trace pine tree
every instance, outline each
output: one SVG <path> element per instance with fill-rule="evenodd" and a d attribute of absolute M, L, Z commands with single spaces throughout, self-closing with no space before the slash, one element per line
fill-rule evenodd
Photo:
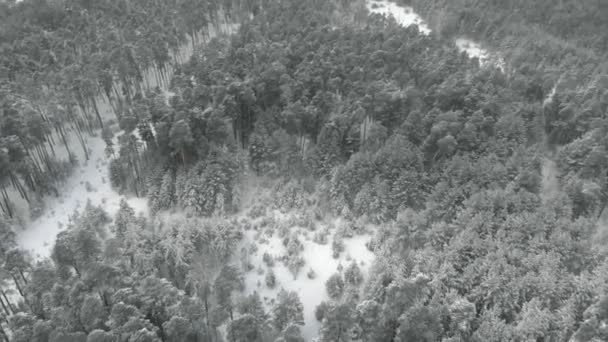
<path fill-rule="evenodd" d="M 337 273 L 329 277 L 325 284 L 326 288 L 326 290 L 330 298 L 335 300 L 339 299 L 342 295 L 344 291 L 344 282 L 341 275 Z"/>
<path fill-rule="evenodd" d="M 330 306 L 325 312 L 320 331 L 321 338 L 321 342 L 344 342 L 352 340 L 350 331 L 353 325 L 353 318 L 354 314 L 352 308 L 347 304 L 336 304 L 338 305 Z"/>
<path fill-rule="evenodd" d="M 157 209 L 162 210 L 171 208 L 175 202 L 175 184 L 173 174 L 171 170 L 168 170 L 162 178 L 157 201 Z"/>
<path fill-rule="evenodd" d="M 345 271 L 344 276 L 344 277 L 346 284 L 357 287 L 363 282 L 363 275 L 358 265 L 354 260 Z"/>
<path fill-rule="evenodd" d="M 114 232 L 120 239 L 124 238 L 129 224 L 135 222 L 135 213 L 128 203 L 123 197 L 120 201 L 119 209 L 115 217 L 114 224 Z"/>
<path fill-rule="evenodd" d="M 281 331 L 290 324 L 300 325 L 304 325 L 303 306 L 297 293 L 292 291 L 287 291 L 282 288 L 277 297 L 277 301 L 272 310 L 272 321 L 274 326 L 277 330 Z"/>
<path fill-rule="evenodd" d="M 276 277 L 274 272 L 272 268 L 269 268 L 267 272 L 265 278 L 265 282 L 266 286 L 272 289 L 276 286 Z"/>

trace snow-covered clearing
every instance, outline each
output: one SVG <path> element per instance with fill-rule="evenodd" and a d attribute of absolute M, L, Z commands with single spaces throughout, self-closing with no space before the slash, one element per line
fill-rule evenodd
<path fill-rule="evenodd" d="M 386 16 L 393 16 L 397 23 L 405 27 L 412 25 L 416 25 L 421 33 L 427 35 L 431 33 L 431 30 L 426 22 L 409 6 L 402 6 L 388 0 L 366 0 L 366 6 L 370 13 L 380 14 Z M 478 43 L 463 37 L 455 39 L 455 43 L 460 52 L 464 52 L 471 58 L 478 58 L 481 65 L 494 65 L 504 72 L 505 62 L 502 57 L 496 56 L 485 49 Z"/>
<path fill-rule="evenodd" d="M 479 62 L 482 66 L 487 65 L 496 65 L 503 73 L 505 70 L 505 62 L 503 58 L 499 56 L 495 56 L 481 46 L 480 44 L 467 38 L 461 37 L 454 40 L 459 51 L 464 52 L 471 58 L 478 58 Z"/>
<path fill-rule="evenodd" d="M 416 14 L 411 6 L 401 6 L 393 2 L 386 0 L 367 0 L 366 5 L 370 13 L 380 14 L 386 16 L 393 16 L 397 23 L 405 27 L 413 25 L 418 26 L 420 32 L 427 35 L 431 32 L 431 30 L 421 17 L 417 13 Z"/>
<path fill-rule="evenodd" d="M 342 223 L 339 218 L 328 224 L 334 229 L 328 229 L 327 243 L 321 245 L 313 240 L 313 235 L 328 228 L 326 222 L 318 222 L 314 231 L 299 227 L 290 227 L 291 236 L 297 236 L 303 247 L 299 255 L 305 262 L 295 277 L 281 259 L 289 253 L 283 244 L 282 240 L 274 230 L 262 229 L 257 230 L 251 229 L 244 232 L 244 238 L 239 250 L 246 255 L 246 259 L 254 266 L 252 270 L 245 272 L 245 280 L 246 294 L 258 293 L 262 299 L 267 309 L 271 309 L 278 292 L 282 289 L 297 292 L 304 307 L 304 317 L 305 325 L 302 330 L 302 334 L 306 341 L 312 341 L 317 338 L 321 324 L 315 319 L 315 309 L 323 301 L 329 300 L 325 285 L 330 276 L 336 273 L 342 273 L 354 261 L 358 264 L 362 272 L 366 276 L 375 256 L 365 245 L 371 239 L 370 235 L 356 235 L 352 237 L 343 239 L 344 245 L 344 250 L 338 258 L 333 258 L 333 253 L 331 245 L 336 231 L 335 227 Z M 271 269 L 264 263 L 263 256 L 267 252 L 274 260 L 273 270 L 276 277 L 276 286 L 271 289 L 265 283 L 265 275 Z M 289 215 L 285 215 L 275 212 L 274 216 L 279 227 L 284 222 L 289 219 Z M 309 278 L 308 274 L 311 269 L 314 273 L 314 278 Z"/>

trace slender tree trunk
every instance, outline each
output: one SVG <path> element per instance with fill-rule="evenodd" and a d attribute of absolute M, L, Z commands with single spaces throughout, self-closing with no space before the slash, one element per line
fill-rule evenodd
<path fill-rule="evenodd" d="M 94 110 L 97 118 L 99 122 L 101 128 L 104 128 L 103 121 L 101 117 L 95 97 L 94 96 L 91 100 L 91 103 Z"/>
<path fill-rule="evenodd" d="M 15 312 L 15 310 L 13 306 L 7 297 L 5 291 L 0 289 L 0 293 L 4 299 L 4 300 L 10 311 Z"/>
<path fill-rule="evenodd" d="M 1 186 L 3 200 L 5 204 L 5 206 L 3 206 L 3 208 L 9 216 L 11 218 L 13 217 L 13 213 L 7 193 L 4 185 Z"/>
<path fill-rule="evenodd" d="M 207 336 L 210 340 L 211 338 L 210 332 L 211 328 L 209 322 L 209 312 L 208 295 L 205 295 L 203 299 L 205 311 L 205 315 L 206 317 L 205 322 L 207 329 Z M 215 332 L 215 337 L 217 340 L 217 335 Z"/>
<path fill-rule="evenodd" d="M 21 197 L 25 199 L 29 205 L 30 199 L 18 178 L 10 171 L 9 172 L 9 178 L 10 178 L 13 185 L 18 191 Z"/>
<path fill-rule="evenodd" d="M 25 294 L 18 280 L 15 275 L 11 273 L 11 275 L 13 279 L 17 289 L 21 296 L 25 298 Z"/>
<path fill-rule="evenodd" d="M 56 152 L 54 148 L 54 142 L 52 138 L 52 133 L 51 135 L 50 133 L 49 138 L 47 138 L 47 143 L 50 149 L 53 156 L 56 156 Z"/>
<path fill-rule="evenodd" d="M 80 129 L 80 125 L 77 125 L 76 134 L 79 141 L 83 150 L 85 156 L 85 160 L 88 161 L 89 159 L 89 153 L 83 136 Z"/>
<path fill-rule="evenodd" d="M 116 98 L 117 101 L 121 101 L 121 96 L 119 91 L 116 86 L 114 82 L 112 84 L 112 89 Z M 117 113 L 119 112 L 118 110 Z"/>
<path fill-rule="evenodd" d="M 85 123 L 86 123 L 85 127 L 88 131 L 88 133 L 92 134 L 93 131 L 91 125 L 91 121 L 90 116 L 88 113 L 88 111 L 86 105 L 80 100 L 79 99 L 78 104 L 79 106 L 83 115 Z"/>
<path fill-rule="evenodd" d="M 56 127 L 56 131 L 59 133 L 62 140 L 67 151 L 70 162 L 73 160 L 73 156 L 66 139 L 64 130 L 62 126 L 58 125 Z"/>
<path fill-rule="evenodd" d="M 5 303 L 4 302 L 4 298 L 3 300 L 0 296 L 0 303 L 6 315 L 6 316 L 10 316 L 11 315 L 11 311 L 9 311 L 9 310 Z"/>
<path fill-rule="evenodd" d="M 18 271 L 20 275 L 23 280 L 24 284 L 28 285 L 27 284 L 28 282 L 21 268 L 19 268 Z"/>
<path fill-rule="evenodd" d="M 103 291 L 98 291 L 100 298 L 104 304 L 105 307 L 109 307 L 109 304 L 105 294 Z"/>
<path fill-rule="evenodd" d="M 73 265 L 73 267 L 78 277 L 81 278 L 81 274 L 78 268 L 76 267 L 78 266 Z"/>
<path fill-rule="evenodd" d="M 0 323 L 0 334 L 5 342 L 9 342 L 10 341 L 7 334 L 2 327 Z"/>

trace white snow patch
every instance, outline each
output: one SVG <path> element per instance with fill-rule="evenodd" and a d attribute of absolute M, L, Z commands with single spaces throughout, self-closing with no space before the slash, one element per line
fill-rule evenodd
<path fill-rule="evenodd" d="M 545 99 L 544 98 L 543 105 L 544 107 L 552 103 L 554 95 L 556 94 L 557 88 L 557 83 L 551 90 Z"/>
<path fill-rule="evenodd" d="M 459 51 L 464 52 L 471 58 L 478 58 L 481 66 L 490 65 L 496 65 L 503 73 L 505 70 L 505 60 L 501 57 L 493 56 L 487 49 L 482 48 L 480 44 L 469 39 L 463 37 L 455 39 L 455 43 Z"/>
<path fill-rule="evenodd" d="M 366 6 L 370 13 L 375 13 L 387 16 L 393 16 L 398 23 L 405 27 L 412 25 L 417 25 L 421 33 L 427 35 L 432 31 L 422 18 L 409 6 L 402 6 L 388 0 L 366 0 Z M 479 58 L 481 66 L 488 65 L 496 65 L 503 73 L 505 70 L 505 62 L 503 58 L 492 54 L 478 43 L 463 37 L 455 39 L 455 43 L 460 52 L 464 52 L 471 58 Z"/>
<path fill-rule="evenodd" d="M 469 39 L 465 38 L 458 38 L 454 41 L 459 50 L 465 52 L 469 57 L 474 58 L 479 58 L 480 62 L 485 61 L 489 58 L 489 54 L 487 50 L 481 48 L 480 44 Z"/>
<path fill-rule="evenodd" d="M 393 2 L 386 0 L 374 0 L 372 1 L 368 0 L 366 3 L 367 9 L 372 13 L 380 14 L 388 17 L 393 16 L 397 23 L 405 27 L 416 25 L 421 33 L 428 35 L 431 31 L 431 30 L 421 17 L 417 13 L 416 14 L 411 6 L 401 6 Z"/>

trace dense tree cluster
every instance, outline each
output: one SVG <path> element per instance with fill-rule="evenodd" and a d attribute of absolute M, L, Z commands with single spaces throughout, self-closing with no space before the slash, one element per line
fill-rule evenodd
<path fill-rule="evenodd" d="M 238 342 L 271 340 L 287 334 L 299 336 L 298 326 L 302 324 L 302 306 L 296 293 L 284 291 L 280 294 L 271 314 L 266 312 L 258 294 L 247 296 L 240 295 L 243 285 L 240 270 L 230 264 L 232 252 L 240 238 L 240 230 L 232 222 L 216 219 L 205 220 L 193 219 L 173 220 L 169 223 L 154 223 L 133 214 L 133 210 L 124 201 L 116 218 L 110 226 L 112 237 L 105 228 L 109 222 L 107 214 L 100 208 L 88 206 L 73 219 L 72 225 L 58 235 L 51 260 L 33 264 L 17 250 L 9 251 L 6 256 L 4 269 L 12 274 L 24 299 L 19 307 L 3 298 L 2 302 L 7 318 L 12 341 L 222 341 L 220 327 L 225 327 L 228 340 Z"/>
<path fill-rule="evenodd" d="M 399 28 L 394 22 L 375 17 L 335 28 L 324 16 L 301 15 L 294 17 L 278 5 L 283 12 L 272 22 L 282 29 L 274 30 L 263 15 L 244 27 L 229 42 L 192 60 L 174 80 L 177 103 L 188 100 L 197 89 L 206 89 L 209 99 L 197 105 L 202 112 L 215 113 L 222 110 L 238 147 L 247 147 L 252 170 L 287 179 L 276 203 L 282 206 L 314 206 L 350 218 L 362 217 L 381 226 L 373 245 L 379 257 L 363 294 L 346 288 L 361 283 L 356 271 L 349 269 L 347 282 L 338 273 L 326 285 L 331 299 L 319 314 L 323 322 L 322 341 L 350 340 L 355 336 L 367 341 L 516 340 L 602 336 L 603 315 L 596 313 L 605 295 L 605 250 L 594 242 L 598 232 L 595 220 L 606 203 L 604 183 L 600 182 L 602 136 L 597 120 L 604 116 L 606 87 L 601 76 L 587 74 L 592 86 L 567 96 L 567 86 L 558 87 L 557 94 L 545 102 L 548 86 L 523 83 L 530 79 L 520 61 L 509 65 L 514 71 L 507 75 L 495 66 L 481 67 L 440 37 L 420 35 L 415 27 Z M 547 148 L 561 150 L 558 167 L 567 162 L 573 170 L 558 179 L 552 192 L 542 180 Z M 316 179 L 316 195 L 312 204 L 293 196 L 294 178 L 303 184 L 310 175 Z M 303 26 L 301 19 L 315 17 L 314 22 Z M 295 20 L 301 26 L 296 32 L 289 29 Z M 368 323 L 370 314 L 376 314 L 375 325 Z M 581 168 L 576 160 L 594 163 Z M 590 108 L 585 114 L 577 114 L 579 107 Z M 567 67 L 560 59 L 552 65 Z M 296 13 L 309 13 L 304 9 L 295 8 Z M 592 144 L 577 140 L 592 139 Z"/>
<path fill-rule="evenodd" d="M 499 41 L 516 35 L 545 34 L 558 38 L 581 47 L 597 51 L 601 53 L 608 51 L 608 38 L 603 34 L 608 28 L 608 24 L 605 19 L 608 14 L 608 5 L 602 1 L 593 1 L 583 4 L 573 0 L 554 2 L 548 0 L 532 2 L 522 0 L 502 1 L 461 0 L 457 1 L 439 0 L 426 1 L 420 0 L 397 0 L 402 3 L 410 4 L 432 17 L 434 25 L 441 28 L 443 32 L 466 30 L 469 34 L 484 35 L 494 40 Z M 543 42 L 549 46 L 556 42 Z M 531 29 L 536 25 L 538 29 Z"/>
<path fill-rule="evenodd" d="M 81 146 L 84 159 L 89 159 L 87 143 L 88 135 L 97 134 L 97 129 L 117 118 L 122 128 L 131 134 L 134 117 L 144 116 L 136 102 L 148 89 L 169 84 L 173 66 L 186 60 L 194 47 L 210 35 L 210 29 L 217 31 L 221 22 L 225 22 L 230 14 L 250 13 L 257 5 L 246 2 L 211 0 L 149 1 L 86 1 L 74 0 L 62 1 L 27 0 L 16 3 L 0 2 L 0 137 L 0 191 L 2 195 L 2 212 L 14 217 L 14 208 L 5 189 L 12 185 L 27 202 L 39 205 L 39 196 L 58 193 L 56 181 L 65 178 L 72 167 L 62 159 L 75 164 L 78 158 L 75 141 Z M 122 162 L 138 173 L 142 167 L 134 155 L 139 151 L 128 133 L 120 142 Z M 171 133 L 181 138 L 171 142 L 178 151 L 186 148 L 188 135 L 182 135 L 184 127 L 176 126 Z M 144 140 L 149 141 L 149 134 L 141 134 Z"/>

